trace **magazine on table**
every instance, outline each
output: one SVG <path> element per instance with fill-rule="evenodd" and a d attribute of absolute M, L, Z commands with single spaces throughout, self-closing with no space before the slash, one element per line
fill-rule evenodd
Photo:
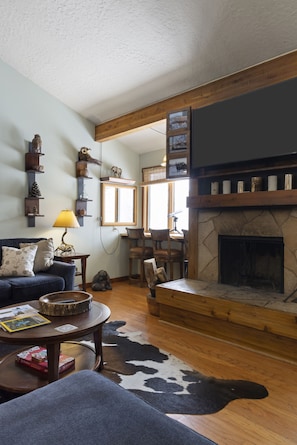
<path fill-rule="evenodd" d="M 22 305 L 18 305 L 13 307 L 0 309 L 0 322 L 17 318 L 21 316 L 38 313 L 38 310 L 32 307 L 32 306 L 28 304 L 24 304 Z"/>
<path fill-rule="evenodd" d="M 25 315 L 23 314 L 13 318 L 4 321 L 0 321 L 0 325 L 2 329 L 6 331 L 11 333 L 40 326 L 51 323 L 51 321 L 46 318 L 37 312 Z"/>

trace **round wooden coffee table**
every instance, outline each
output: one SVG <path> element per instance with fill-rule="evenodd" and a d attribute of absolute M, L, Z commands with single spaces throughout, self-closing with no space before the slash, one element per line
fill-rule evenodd
<path fill-rule="evenodd" d="M 0 388 L 10 392 L 25 393 L 59 379 L 59 371 L 58 369 L 60 352 L 75 357 L 75 370 L 66 373 L 67 376 L 72 372 L 76 372 L 82 369 L 90 369 L 99 370 L 103 367 L 102 344 L 102 326 L 110 318 L 110 310 L 106 305 L 93 301 L 90 310 L 81 314 L 68 316 L 45 316 L 52 322 L 49 324 L 17 332 L 11 333 L 6 332 L 0 329 L 0 342 L 18 345 L 26 345 L 22 350 L 28 349 L 28 346 L 44 346 L 47 348 L 48 362 L 48 375 L 46 380 L 43 376 L 27 371 L 15 364 L 16 351 L 3 358 L 0 363 Z M 95 350 L 82 343 L 73 341 L 74 340 L 91 333 L 93 334 Z M 56 328 L 69 323 L 77 328 L 67 332 L 59 332 Z M 39 300 L 23 302 L 39 310 Z M 12 305 L 6 308 L 17 306 Z"/>

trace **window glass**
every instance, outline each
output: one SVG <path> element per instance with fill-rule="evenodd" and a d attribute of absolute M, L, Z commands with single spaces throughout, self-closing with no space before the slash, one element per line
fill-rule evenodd
<path fill-rule="evenodd" d="M 188 209 L 186 206 L 186 199 L 189 194 L 189 179 L 170 182 L 172 183 L 162 183 L 152 184 L 147 187 L 147 206 L 144 210 L 145 214 L 147 211 L 147 222 L 148 220 L 147 228 L 157 229 L 168 228 L 166 227 L 174 228 L 175 224 L 173 216 L 170 219 L 169 214 L 177 213 L 176 214 L 177 221 L 176 222 L 177 230 L 188 229 Z"/>
<path fill-rule="evenodd" d="M 188 229 L 189 221 L 189 214 L 188 209 L 186 205 L 186 199 L 189 195 L 189 180 L 188 179 L 184 180 L 174 181 L 174 189 L 173 208 L 173 212 L 176 212 L 176 217 L 178 218 L 177 223 L 177 228 L 180 232 L 183 229 Z"/>
<path fill-rule="evenodd" d="M 157 229 L 162 229 L 168 227 L 168 183 L 160 183 L 158 184 L 153 184 L 148 187 L 148 228 Z"/>

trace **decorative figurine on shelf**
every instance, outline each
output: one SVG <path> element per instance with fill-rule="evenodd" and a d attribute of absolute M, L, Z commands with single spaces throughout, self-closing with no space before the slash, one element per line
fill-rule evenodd
<path fill-rule="evenodd" d="M 30 192 L 30 197 L 38 198 L 41 197 L 41 193 L 38 185 L 37 182 L 34 181 L 32 184 L 32 186 Z"/>
<path fill-rule="evenodd" d="M 91 151 L 91 149 L 86 147 L 82 147 L 79 152 L 78 157 L 79 161 L 86 161 L 90 163 L 94 163 L 100 165 L 102 164 L 102 162 L 96 159 L 92 158 L 89 152 Z"/>
<path fill-rule="evenodd" d="M 118 167 L 114 166 L 111 167 L 112 175 L 117 178 L 121 178 L 122 173 L 122 169 Z"/>
<path fill-rule="evenodd" d="M 31 169 L 36 171 L 39 172 L 44 172 L 44 166 L 42 165 L 33 165 L 31 168 Z"/>
<path fill-rule="evenodd" d="M 35 135 L 32 141 L 32 149 L 33 153 L 41 153 L 42 142 L 41 138 L 39 134 L 35 134 Z"/>

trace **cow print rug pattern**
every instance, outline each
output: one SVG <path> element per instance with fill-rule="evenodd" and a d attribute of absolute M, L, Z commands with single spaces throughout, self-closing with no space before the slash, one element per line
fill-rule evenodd
<path fill-rule="evenodd" d="M 160 350 L 156 347 L 146 343 L 140 333 L 124 333 L 117 330 L 126 324 L 122 321 L 106 323 L 103 336 L 104 344 L 104 367 L 103 374 L 107 377 L 133 393 L 163 412 L 170 414 L 181 414 L 198 415 L 214 413 L 222 409 L 230 402 L 241 398 L 260 399 L 268 396 L 268 392 L 264 386 L 253 382 L 241 380 L 225 380 L 206 376 L 192 369 L 179 359 L 172 355 Z"/>
<path fill-rule="evenodd" d="M 121 327 L 125 325 L 125 321 L 112 321 L 105 324 L 103 328 L 103 348 L 104 368 L 102 372 L 106 377 L 133 393 L 164 413 L 171 414 L 184 414 L 195 415 L 212 414 L 222 409 L 231 401 L 243 398 L 252 399 L 261 399 L 268 396 L 268 391 L 264 386 L 250 381 L 240 380 L 226 380 L 204 375 L 194 370 L 173 355 L 160 350 L 156 347 L 145 342 L 140 332 L 127 333 L 119 331 Z M 5 393 L 0 393 L 0 402 L 6 401 L 10 397 L 5 397 Z M 88 344 L 93 345 L 89 337 L 80 340 Z M 0 357 L 4 355 L 3 347 L 8 345 L 0 345 Z"/>

